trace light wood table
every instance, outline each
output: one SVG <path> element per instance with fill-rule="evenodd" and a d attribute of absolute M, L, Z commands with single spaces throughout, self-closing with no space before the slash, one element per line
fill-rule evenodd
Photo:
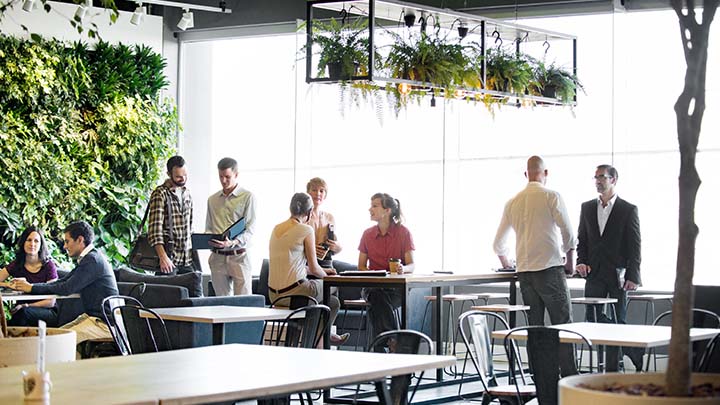
<path fill-rule="evenodd" d="M 251 345 L 230 344 L 224 345 L 135 355 L 101 358 L 47 365 L 52 383 L 51 404 L 79 404 L 94 401 L 105 404 L 189 404 L 236 400 L 249 400 L 369 381 L 377 381 L 389 376 L 402 375 L 429 369 L 446 367 L 455 364 L 455 358 L 450 356 L 405 355 L 305 349 Z M 21 371 L 29 366 L 0 369 L 0 403 L 6 405 L 23 404 Z"/>
<path fill-rule="evenodd" d="M 285 320 L 293 311 L 285 309 L 258 307 L 228 306 L 198 306 L 196 307 L 183 307 L 151 308 L 164 320 L 168 320 L 185 322 L 208 323 L 213 325 L 213 345 L 219 345 L 225 343 L 225 324 L 228 323 L 258 321 L 279 320 Z M 146 312 L 141 312 L 141 317 L 148 317 L 151 315 Z"/>
<path fill-rule="evenodd" d="M 2 301 L 28 301 L 49 299 L 53 298 L 58 299 L 81 298 L 79 294 L 73 294 L 66 296 L 57 295 L 49 294 L 37 295 L 23 293 L 19 291 L 9 292 L 6 291 L 2 293 Z"/>
<path fill-rule="evenodd" d="M 483 284 L 502 282 L 509 282 L 510 304 L 516 304 L 516 283 L 517 277 L 515 272 L 489 272 L 477 274 L 419 274 L 415 273 L 398 275 L 390 274 L 384 277 L 340 276 L 342 275 L 323 277 L 323 295 L 326 306 L 331 287 L 357 287 L 397 289 L 401 294 L 401 310 L 400 325 L 401 329 L 407 328 L 409 290 L 412 288 L 431 287 L 437 304 L 443 302 L 442 295 L 442 287 Z M 433 320 L 433 333 L 437 340 L 436 349 L 436 355 L 442 355 L 444 348 L 441 327 L 443 320 L 441 305 L 435 305 Z M 443 369 L 438 369 L 435 374 L 438 381 L 443 380 Z M 325 348 L 329 348 L 329 329 L 324 339 Z M 515 325 L 515 313 L 510 313 L 510 323 L 511 327 Z"/>
<path fill-rule="evenodd" d="M 645 349 L 669 345 L 671 334 L 671 328 L 666 326 L 602 323 L 580 322 L 576 323 L 553 325 L 549 327 L 577 332 L 589 339 L 593 345 L 621 346 L 645 348 Z M 691 328 L 690 333 L 690 341 L 697 341 L 709 339 L 720 333 L 720 329 L 702 328 Z M 574 335 L 560 333 L 560 340 L 564 343 L 583 343 L 581 339 Z M 509 330 L 499 330 L 492 333 L 493 338 L 502 339 L 508 334 Z M 512 335 L 513 339 L 523 340 L 528 339 L 525 330 Z"/>

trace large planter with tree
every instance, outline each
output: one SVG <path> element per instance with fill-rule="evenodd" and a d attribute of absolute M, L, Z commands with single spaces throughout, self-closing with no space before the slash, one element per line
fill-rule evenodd
<path fill-rule="evenodd" d="M 607 398 L 611 404 L 687 404 L 720 403 L 720 398 L 716 397 L 705 400 L 691 397 L 692 382 L 701 379 L 712 382 L 715 388 L 720 387 L 720 374 L 691 375 L 691 346 L 689 334 L 692 318 L 691 312 L 694 300 L 692 281 L 694 272 L 695 243 L 698 233 L 698 227 L 694 221 L 694 211 L 697 194 L 701 181 L 695 163 L 698 143 L 705 106 L 705 89 L 710 28 L 719 4 L 720 0 L 707 0 L 697 5 L 694 0 L 671 0 L 671 4 L 678 17 L 683 51 L 687 66 L 683 90 L 675 105 L 677 129 L 681 161 L 679 179 L 679 238 L 673 302 L 672 332 L 669 353 L 668 368 L 666 374 L 642 375 L 623 375 L 620 382 L 625 385 L 652 379 L 665 387 L 668 398 L 652 397 L 645 403 L 643 398 L 633 398 L 628 395 L 603 392 L 604 380 L 614 379 L 613 375 L 576 376 L 561 380 L 561 404 L 589 403 L 598 404 L 597 398 Z M 596 388 L 600 391 L 573 388 L 581 378 L 590 387 Z"/>
<path fill-rule="evenodd" d="M 693 405 L 718 404 L 719 398 L 701 397 L 694 398 L 682 397 L 665 397 L 623 394 L 587 388 L 587 386 L 598 387 L 617 386 L 621 385 L 628 386 L 641 384 L 645 385 L 652 384 L 659 387 L 665 385 L 665 373 L 637 373 L 633 374 L 619 373 L 607 373 L 605 374 L 584 374 L 563 378 L 559 384 L 559 401 L 560 405 L 582 404 L 603 405 L 616 405 L 621 403 L 625 405 Z M 703 374 L 697 373 L 692 375 L 691 384 L 697 386 L 710 383 L 716 386 L 720 383 L 720 374 Z"/>
<path fill-rule="evenodd" d="M 38 338 L 38 328 L 34 327 L 7 327 L 8 336 L 0 339 L 0 368 L 18 365 L 35 364 L 37 360 Z M 45 359 L 46 363 L 68 362 L 76 360 L 76 333 L 70 330 L 55 328 L 49 328 L 46 330 Z"/>

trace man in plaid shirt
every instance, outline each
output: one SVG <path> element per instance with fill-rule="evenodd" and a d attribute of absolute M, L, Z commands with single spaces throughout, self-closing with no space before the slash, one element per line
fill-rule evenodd
<path fill-rule="evenodd" d="M 195 271 L 192 258 L 191 249 L 192 211 L 192 199 L 189 191 L 185 186 L 187 179 L 187 172 L 184 158 L 180 156 L 172 156 L 167 163 L 168 179 L 154 190 L 150 198 L 150 208 L 148 226 L 148 240 L 155 249 L 160 259 L 160 268 L 158 274 L 180 274 Z"/>

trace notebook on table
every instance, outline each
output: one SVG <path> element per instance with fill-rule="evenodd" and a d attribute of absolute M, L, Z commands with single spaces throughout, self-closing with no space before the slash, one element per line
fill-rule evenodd
<path fill-rule="evenodd" d="M 193 233 L 191 236 L 192 246 L 194 250 L 207 249 L 215 248 L 208 243 L 213 239 L 218 240 L 223 240 L 227 237 L 229 239 L 234 239 L 245 231 L 246 221 L 244 217 L 242 217 L 226 229 L 222 234 L 202 233 Z"/>
<path fill-rule="evenodd" d="M 345 270 L 347 271 L 340 272 L 339 275 L 344 276 L 367 277 L 383 277 L 387 276 L 387 270 L 366 270 L 362 271 L 358 270 Z"/>

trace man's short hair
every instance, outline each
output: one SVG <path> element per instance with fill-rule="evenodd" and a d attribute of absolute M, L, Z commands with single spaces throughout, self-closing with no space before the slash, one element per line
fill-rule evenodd
<path fill-rule="evenodd" d="M 65 233 L 68 233 L 73 240 L 77 240 L 78 236 L 83 236 L 85 247 L 94 242 L 94 233 L 93 229 L 87 222 L 83 221 L 76 221 L 69 224 L 64 230 Z"/>
<path fill-rule="evenodd" d="M 604 164 L 597 166 L 597 170 L 604 170 L 606 171 L 608 175 L 617 180 L 618 178 L 618 172 L 616 168 L 611 165 L 607 164 Z"/>
<path fill-rule="evenodd" d="M 185 160 L 182 156 L 176 155 L 167 160 L 167 173 L 171 173 L 173 168 L 176 167 L 184 167 L 185 165 Z"/>
<path fill-rule="evenodd" d="M 224 158 L 223 158 L 219 161 L 217 166 L 218 170 L 221 170 L 232 169 L 233 172 L 236 173 L 238 172 L 238 165 L 236 160 L 232 158 L 226 157 Z"/>

